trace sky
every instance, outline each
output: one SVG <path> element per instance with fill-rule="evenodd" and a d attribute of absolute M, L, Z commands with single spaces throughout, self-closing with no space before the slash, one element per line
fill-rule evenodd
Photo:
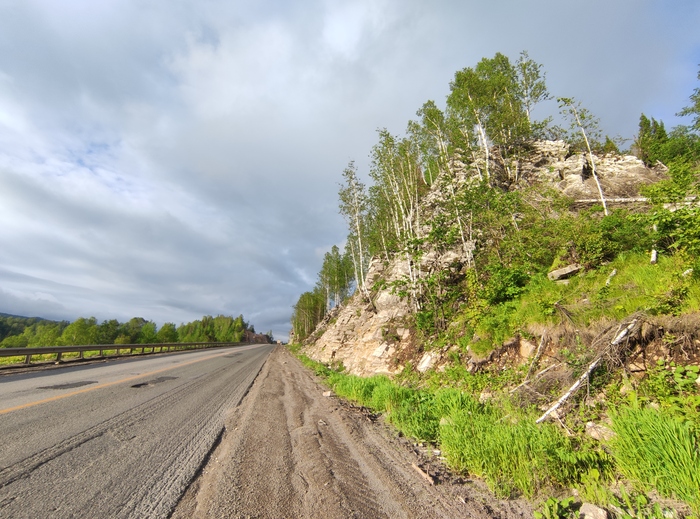
<path fill-rule="evenodd" d="M 553 0 L 255 0 L 0 0 L 0 313 L 70 320 L 88 316 L 124 321 L 137 316 L 163 324 L 188 322 L 206 315 L 242 315 L 261 332 L 271 330 L 276 338 L 287 339 L 292 308 L 301 293 L 313 288 L 325 253 L 335 244 L 343 247 L 347 227 L 338 212 L 337 194 L 342 171 L 352 159 L 366 177 L 371 149 L 381 127 L 399 136 L 424 102 L 434 100 L 443 109 L 454 73 L 500 51 L 515 60 L 523 49 L 543 67 L 551 95 L 574 97 L 599 118 L 605 134 L 633 139 L 641 113 L 664 121 L 668 128 L 689 122 L 675 116 L 700 84 L 700 3 L 695 0 L 588 0 L 584 2 Z M 553 100 L 534 110 L 535 118 L 557 111 Z"/>

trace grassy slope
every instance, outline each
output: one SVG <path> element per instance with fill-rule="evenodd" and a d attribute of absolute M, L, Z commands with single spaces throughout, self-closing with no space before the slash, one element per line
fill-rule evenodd
<path fill-rule="evenodd" d="M 614 372 L 604 369 L 592 381 L 594 396 L 579 395 L 563 421 L 534 424 L 541 411 L 535 404 L 512 397 L 509 390 L 522 381 L 527 366 L 499 367 L 469 374 L 462 361 L 463 353 L 479 344 L 462 342 L 462 352 L 457 353 L 444 371 L 421 375 L 408 370 L 393 381 L 383 376 L 364 378 L 348 375 L 304 359 L 339 395 L 380 412 L 406 436 L 439 445 L 448 465 L 460 472 L 483 478 L 499 496 L 520 494 L 534 498 L 575 489 L 581 498 L 627 513 L 630 517 L 661 514 L 661 506 L 649 504 L 643 493 L 653 491 L 668 498 L 682 500 L 696 515 L 700 510 L 700 392 L 695 381 L 697 370 L 662 361 L 641 380 L 629 379 L 624 370 Z M 700 307 L 700 284 L 688 270 L 688 257 L 662 255 L 657 265 L 651 265 L 647 254 L 628 252 L 619 255 L 611 262 L 589 270 L 563 284 L 552 283 L 543 276 L 534 276 L 517 297 L 490 308 L 477 333 L 499 341 L 512 334 L 537 335 L 548 329 L 550 334 L 567 324 L 592 334 L 639 311 L 652 320 L 671 315 L 696 315 Z M 618 434 L 614 440 L 597 442 L 584 434 L 586 421 L 604 422 Z M 585 349 L 563 348 L 568 367 L 575 372 L 592 353 Z M 622 476 L 633 494 L 611 490 L 613 481 Z M 487 401 L 478 401 L 484 388 L 496 396 Z M 551 401 L 562 391 L 557 386 L 548 397 Z M 621 397 L 620 388 L 626 385 L 627 393 Z M 461 329 L 459 313 L 454 320 Z"/>

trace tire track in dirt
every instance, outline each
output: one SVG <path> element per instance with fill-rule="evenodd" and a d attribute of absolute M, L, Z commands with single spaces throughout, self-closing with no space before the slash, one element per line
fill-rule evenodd
<path fill-rule="evenodd" d="M 271 355 L 241 405 L 228 417 L 223 438 L 194 484 L 190 487 L 172 515 L 173 519 L 234 518 L 442 518 L 502 518 L 531 517 L 531 509 L 525 502 L 496 500 L 482 485 L 444 476 L 432 487 L 411 465 L 425 465 L 426 461 L 386 427 L 369 419 L 359 410 L 346 405 L 336 398 L 322 397 L 324 389 L 309 371 L 283 347 L 278 347 Z"/>

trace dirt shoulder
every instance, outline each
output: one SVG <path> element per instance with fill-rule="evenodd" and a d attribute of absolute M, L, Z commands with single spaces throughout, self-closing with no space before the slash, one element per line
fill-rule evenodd
<path fill-rule="evenodd" d="M 330 518 L 499 518 L 532 517 L 532 510 L 526 502 L 496 500 L 482 485 L 451 476 L 436 458 L 428 458 L 418 448 L 360 409 L 347 405 L 334 396 L 323 397 L 325 389 L 306 368 L 283 347 L 276 347 L 245 398 L 226 420 L 226 429 L 220 443 L 173 513 L 172 518 Z"/>

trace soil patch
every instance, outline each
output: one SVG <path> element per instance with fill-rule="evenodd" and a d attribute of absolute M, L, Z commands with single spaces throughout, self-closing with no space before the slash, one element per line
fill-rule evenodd
<path fill-rule="evenodd" d="M 400 437 L 385 425 L 381 418 L 362 408 L 355 407 L 333 396 L 324 398 L 325 387 L 282 346 L 272 353 L 246 397 L 226 420 L 226 429 L 220 442 L 172 515 L 174 519 L 223 517 L 290 518 L 501 518 L 532 517 L 532 507 L 524 500 L 497 500 L 481 483 L 463 479 L 450 473 L 431 449 Z"/>

